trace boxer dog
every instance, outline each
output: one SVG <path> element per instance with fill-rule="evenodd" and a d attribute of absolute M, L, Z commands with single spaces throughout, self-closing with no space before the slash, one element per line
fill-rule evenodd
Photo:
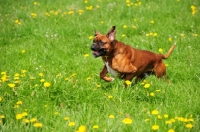
<path fill-rule="evenodd" d="M 120 78 L 131 81 L 136 76 L 135 83 L 140 79 L 144 78 L 147 74 L 152 74 L 156 75 L 157 78 L 166 77 L 166 67 L 162 59 L 167 59 L 170 55 L 174 48 L 175 48 L 176 44 L 172 45 L 167 54 L 158 54 L 145 50 L 141 50 L 133 48 L 132 47 L 121 42 L 115 39 L 116 30 L 114 25 L 106 35 L 101 34 L 97 31 L 95 31 L 93 43 L 91 47 L 91 49 L 95 58 L 101 56 L 105 64 L 101 72 L 100 73 L 100 78 L 108 82 L 113 81 L 114 79 L 105 75 L 109 73 L 113 76 L 117 76 Z"/>

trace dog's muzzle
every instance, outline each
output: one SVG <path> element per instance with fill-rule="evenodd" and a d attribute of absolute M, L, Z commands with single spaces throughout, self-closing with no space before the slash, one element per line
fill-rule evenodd
<path fill-rule="evenodd" d="M 100 48 L 100 46 L 98 44 L 94 43 L 93 43 L 91 47 L 91 50 L 94 52 L 92 53 L 95 58 L 103 55 L 106 54 L 106 49 L 104 48 Z"/>

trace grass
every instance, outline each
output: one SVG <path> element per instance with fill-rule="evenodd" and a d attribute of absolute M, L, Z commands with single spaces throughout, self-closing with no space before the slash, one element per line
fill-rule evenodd
<path fill-rule="evenodd" d="M 200 4 L 199 0 L 171 0 L 165 1 L 161 0 L 147 1 L 142 0 L 134 1 L 111 0 L 105 1 L 101 0 L 91 1 L 71 1 L 67 0 L 53 1 L 32 1 L 9 0 L 5 1 L 0 1 L 0 49 L 1 53 L 0 70 L 1 74 L 0 85 L 0 131 L 6 132 L 11 131 L 33 131 L 56 132 L 67 131 L 71 132 L 88 130 L 94 132 L 111 131 L 125 132 L 132 131 L 144 132 L 142 131 L 177 132 L 195 132 L 200 131 L 200 107 L 199 98 L 200 91 L 198 86 L 200 79 L 199 57 L 200 41 L 199 37 L 200 33 L 200 20 L 199 16 Z M 152 76 L 149 77 L 144 81 L 127 88 L 123 88 L 124 81 L 116 78 L 113 82 L 107 83 L 99 79 L 99 73 L 104 65 L 100 57 L 96 59 L 91 55 L 90 47 L 95 29 L 105 34 L 114 24 L 117 28 L 117 39 L 136 48 L 149 50 L 157 52 L 161 48 L 165 54 L 173 43 L 178 43 L 169 59 L 164 61 L 167 65 L 167 75 L 170 83 L 165 82 Z M 144 88 L 147 83 L 150 87 Z"/>

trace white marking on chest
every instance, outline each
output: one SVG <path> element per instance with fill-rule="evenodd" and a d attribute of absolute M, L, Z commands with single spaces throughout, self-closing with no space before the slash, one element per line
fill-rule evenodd
<path fill-rule="evenodd" d="M 118 72 L 114 70 L 109 66 L 108 62 L 105 62 L 105 64 L 109 73 L 113 76 L 115 77 L 118 76 Z"/>

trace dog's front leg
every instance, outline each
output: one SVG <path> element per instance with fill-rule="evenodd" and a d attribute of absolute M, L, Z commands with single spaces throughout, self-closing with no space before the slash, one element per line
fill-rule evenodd
<path fill-rule="evenodd" d="M 106 65 L 104 65 L 103 69 L 100 73 L 100 78 L 108 82 L 115 80 L 113 79 L 115 78 L 107 77 L 106 75 L 108 72 Z"/>

